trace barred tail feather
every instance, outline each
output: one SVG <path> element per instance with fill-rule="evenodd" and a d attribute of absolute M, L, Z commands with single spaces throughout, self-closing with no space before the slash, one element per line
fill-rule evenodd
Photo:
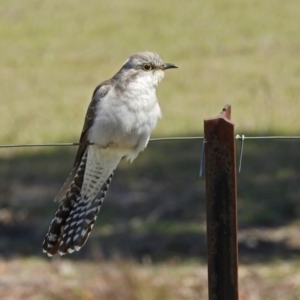
<path fill-rule="evenodd" d="M 95 199 L 92 201 L 79 195 L 75 200 L 68 197 L 67 201 L 62 202 L 51 224 L 43 244 L 43 251 L 51 256 L 59 252 L 60 255 L 80 250 L 87 240 L 96 220 L 98 214 L 108 189 L 114 173 L 114 171 L 102 186 Z"/>
<path fill-rule="evenodd" d="M 58 252 L 59 244 L 63 230 L 65 222 L 70 212 L 70 206 L 69 200 L 67 203 L 63 202 L 61 204 L 52 221 L 47 234 L 45 238 L 42 246 L 43 248 L 43 252 L 48 254 L 48 256 L 52 256 Z"/>
<path fill-rule="evenodd" d="M 87 159 L 87 153 L 85 153 L 79 166 L 77 172 L 71 185 L 69 189 L 63 199 L 57 211 L 53 220 L 52 221 L 47 234 L 45 238 L 42 246 L 43 248 L 43 252 L 48 254 L 50 256 L 54 255 L 58 250 L 60 240 L 63 232 L 64 226 L 69 215 L 75 202 L 79 195 L 82 187 L 84 175 Z"/>
<path fill-rule="evenodd" d="M 85 243 L 91 231 L 96 219 L 113 176 L 114 172 L 122 157 L 122 152 L 100 149 L 94 146 L 89 146 L 83 155 L 77 170 L 71 182 L 64 186 L 65 194 L 60 193 L 59 196 L 61 203 L 50 226 L 49 230 L 45 238 L 43 245 L 43 251 L 51 256 L 59 252 L 61 255 L 79 250 Z"/>
<path fill-rule="evenodd" d="M 84 198 L 80 198 L 75 202 L 69 215 L 67 219 L 64 227 L 63 232 L 59 245 L 58 252 L 62 255 L 76 251 L 79 251 L 86 242 L 90 234 L 93 227 L 102 204 L 105 197 L 114 173 L 112 173 L 104 184 L 94 200 L 92 201 Z"/>

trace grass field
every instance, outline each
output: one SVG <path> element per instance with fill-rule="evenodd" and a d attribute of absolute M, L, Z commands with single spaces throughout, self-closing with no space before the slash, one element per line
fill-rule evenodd
<path fill-rule="evenodd" d="M 141 265 L 131 262 L 119 261 L 112 263 L 97 262 L 97 265 L 85 262 L 76 263 L 66 260 L 57 260 L 49 264 L 42 260 L 36 259 L 29 259 L 23 260 L 16 259 L 7 261 L 0 261 L 0 275 L 5 277 L 1 280 L 0 299 L 58 300 L 62 299 L 77 300 L 95 300 L 99 299 L 114 300 L 120 299 L 125 300 L 154 300 L 163 299 L 167 300 L 176 299 L 188 300 L 208 299 L 207 290 L 207 278 L 206 267 L 200 264 L 187 264 L 183 265 L 175 261 L 158 265 L 147 264 Z M 240 265 L 240 300 L 266 300 L 299 299 L 300 292 L 299 285 L 299 264 L 295 265 L 284 263 L 278 263 L 265 265 L 255 264 L 250 266 Z M 34 274 L 34 278 L 28 279 Z"/>
<path fill-rule="evenodd" d="M 168 71 L 158 90 L 158 96 L 164 115 L 152 136 L 203 135 L 203 119 L 216 116 L 227 102 L 232 105 L 232 117 L 238 134 L 299 134 L 300 88 L 300 2 L 296 0 L 269 0 L 157 1 L 87 1 L 2 0 L 0 6 L 0 129 L 0 144 L 77 141 L 92 92 L 98 83 L 116 73 L 128 56 L 134 52 L 146 50 L 157 51 L 168 62 L 176 63 L 180 69 Z M 151 144 L 132 166 L 123 163 L 117 173 L 89 242 L 76 257 L 49 261 L 41 258 L 40 244 L 57 206 L 51 201 L 70 170 L 76 149 L 64 148 L 0 150 L 0 299 L 100 299 L 159 299 L 207 299 L 207 285 L 205 259 L 205 208 L 204 181 L 197 179 L 201 144 L 197 142 L 174 143 Z M 298 142 L 286 141 L 268 143 L 246 141 L 242 172 L 238 177 L 240 243 L 240 300 L 300 299 L 300 247 L 298 235 L 300 212 L 300 158 Z"/>
<path fill-rule="evenodd" d="M 99 82 L 113 75 L 130 54 L 142 50 L 153 50 L 159 52 L 165 60 L 178 64 L 179 69 L 168 73 L 158 92 L 164 116 L 154 135 L 166 135 L 202 133 L 202 119 L 215 116 L 226 103 L 233 105 L 233 119 L 236 123 L 238 131 L 289 133 L 294 134 L 298 132 L 300 102 L 298 101 L 300 72 L 300 44 L 299 1 L 289 0 L 283 4 L 281 0 L 255 1 L 189 1 L 187 5 L 178 0 L 173 0 L 171 7 L 168 1 L 153 1 L 146 4 L 132 0 L 124 2 L 113 0 L 109 2 L 89 1 L 89 5 L 80 1 L 13 1 L 3 0 L 0 7 L 0 32 L 1 40 L 0 51 L 1 125 L 0 142 L 22 142 L 63 141 L 77 138 L 82 126 L 83 118 L 93 90 Z"/>

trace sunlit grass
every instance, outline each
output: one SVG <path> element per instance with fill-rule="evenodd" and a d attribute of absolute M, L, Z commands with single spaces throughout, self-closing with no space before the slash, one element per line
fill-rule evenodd
<path fill-rule="evenodd" d="M 300 88 L 300 24 L 299 20 L 300 2 L 296 0 L 283 1 L 278 0 L 250 1 L 226 0 L 154 1 L 80 1 L 2 0 L 0 7 L 0 104 L 0 143 L 60 142 L 77 140 L 81 130 L 84 116 L 94 88 L 99 82 L 112 76 L 131 53 L 143 50 L 158 51 L 167 62 L 176 63 L 180 69 L 168 71 L 164 80 L 158 89 L 158 96 L 164 115 L 153 135 L 157 136 L 203 134 L 203 119 L 216 116 L 227 102 L 232 104 L 232 117 L 238 133 L 249 132 L 258 133 L 299 134 Z M 46 260 L 22 260 L 0 261 L 0 298 L 37 299 L 109 299 L 207 299 L 207 287 L 206 266 L 199 263 L 181 263 L 175 259 L 164 264 L 152 265 L 151 260 L 143 265 L 125 262 L 90 263 L 77 263 L 62 259 L 49 264 Z M 298 259 L 286 262 L 276 261 L 269 264 L 240 265 L 240 298 L 244 300 L 277 299 L 298 299 L 300 274 Z M 265 203 L 284 203 L 284 207 L 291 205 L 293 198 L 298 199 L 296 182 L 291 189 L 297 191 L 291 197 L 281 184 L 281 194 L 269 183 L 268 192 L 262 199 L 254 193 L 248 196 L 248 191 L 256 191 L 254 187 L 260 186 L 260 193 L 266 189 L 257 173 L 262 172 L 261 165 L 269 170 L 265 160 L 254 157 L 254 161 L 244 166 L 254 184 L 238 192 L 246 199 L 250 209 L 244 203 L 241 219 L 246 224 L 257 224 L 259 217 L 264 225 L 267 219 L 281 219 L 283 205 L 279 205 L 274 216 L 274 209 Z M 10 161 L 2 172 L 3 192 L 18 175 L 27 183 L 35 169 L 42 168 L 47 184 L 44 194 L 49 198 L 53 187 L 48 183 L 65 170 L 60 170 L 65 167 L 47 157 L 40 158 L 38 166 L 25 160 L 22 165 Z M 186 230 L 193 232 L 203 232 L 203 228 L 193 222 L 144 222 L 145 227 L 139 227 L 139 219 L 134 219 L 130 224 L 135 232 L 154 231 L 173 234 Z M 263 238 L 282 241 L 291 229 L 287 228 L 265 231 Z M 293 174 L 288 171 L 275 172 L 271 169 L 269 181 L 273 181 L 273 176 L 291 181 Z M 297 228 L 291 234 L 293 241 L 288 240 L 291 246 L 298 247 Z M 278 153 L 284 153 L 282 163 L 297 156 L 288 155 L 276 144 Z M 110 233 L 110 224 L 100 228 L 103 235 Z M 38 152 L 40 148 L 23 151 L 24 156 Z M 5 154 L 20 156 L 20 152 L 1 151 L 1 156 Z M 161 160 L 165 152 L 159 150 L 155 155 L 156 160 Z M 103 213 L 102 218 L 112 218 L 112 214 Z M 271 157 L 269 148 L 262 155 Z M 155 170 L 162 166 L 152 163 Z M 163 172 L 173 172 L 171 166 Z M 270 201 L 270 192 L 276 194 Z M 262 153 L 260 147 L 254 153 Z M 34 204 L 26 203 L 26 209 Z M 45 159 L 51 161 L 45 166 Z M 32 200 L 30 192 L 26 197 Z"/>
<path fill-rule="evenodd" d="M 215 117 L 227 102 L 233 105 L 233 118 L 238 131 L 273 132 L 294 134 L 298 132 L 300 103 L 298 99 L 300 90 L 300 69 L 299 2 L 295 0 L 283 1 L 190 1 L 184 4 L 178 0 L 174 0 L 171 7 L 169 1 L 154 1 L 147 3 L 132 1 L 121 2 L 116 0 L 108 2 L 91 1 L 87 4 L 79 1 L 2 1 L 0 9 L 0 29 L 1 41 L 0 50 L 1 126 L 0 143 L 58 141 L 77 140 L 81 129 L 85 112 L 94 88 L 99 82 L 113 75 L 120 67 L 129 54 L 141 50 L 154 50 L 160 53 L 165 60 L 178 64 L 179 69 L 167 72 L 165 80 L 158 89 L 158 94 L 165 118 L 159 123 L 154 135 L 168 135 L 201 133 L 203 118 Z"/>

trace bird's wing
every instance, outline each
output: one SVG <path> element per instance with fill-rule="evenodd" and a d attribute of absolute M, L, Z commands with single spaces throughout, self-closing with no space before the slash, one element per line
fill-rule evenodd
<path fill-rule="evenodd" d="M 84 123 L 82 131 L 79 142 L 80 143 L 71 173 L 60 190 L 55 198 L 55 201 L 62 201 L 65 197 L 66 194 L 70 188 L 72 182 L 77 172 L 82 158 L 85 152 L 89 142 L 88 135 L 89 130 L 93 124 L 95 117 L 96 112 L 99 101 L 110 91 L 112 87 L 111 82 L 108 80 L 103 82 L 97 86 L 94 92 L 86 114 Z"/>
<path fill-rule="evenodd" d="M 62 201 L 50 226 L 43 243 L 43 251 L 52 256 L 58 252 L 62 255 L 68 253 L 79 250 L 85 243 L 92 229 L 107 191 L 115 169 L 123 156 L 123 151 L 111 151 L 111 149 L 105 148 L 100 149 L 95 145 L 80 145 L 78 150 L 73 169 L 70 175 L 56 199 Z M 80 143 L 89 143 L 88 132 L 93 124 L 98 103 L 112 87 L 107 87 L 99 88 L 94 93 L 91 103 L 88 110 L 80 141 Z"/>

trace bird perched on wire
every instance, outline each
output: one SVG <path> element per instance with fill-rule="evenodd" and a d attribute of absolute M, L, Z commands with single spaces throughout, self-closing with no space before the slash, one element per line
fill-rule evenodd
<path fill-rule="evenodd" d="M 161 111 L 156 96 L 156 87 L 164 76 L 164 70 L 178 67 L 173 64 L 164 62 L 158 54 L 153 52 L 140 52 L 129 57 L 116 75 L 97 86 L 93 94 L 91 102 L 88 108 L 80 140 L 80 144 L 71 173 L 55 198 L 60 204 L 43 243 L 43 251 L 50 256 L 58 253 L 62 255 L 79 250 L 85 243 L 91 231 L 100 209 L 116 168 L 121 160 L 125 158 L 131 162 L 138 156 L 139 152 L 144 150 L 147 145 L 152 131 L 161 115 Z"/>

